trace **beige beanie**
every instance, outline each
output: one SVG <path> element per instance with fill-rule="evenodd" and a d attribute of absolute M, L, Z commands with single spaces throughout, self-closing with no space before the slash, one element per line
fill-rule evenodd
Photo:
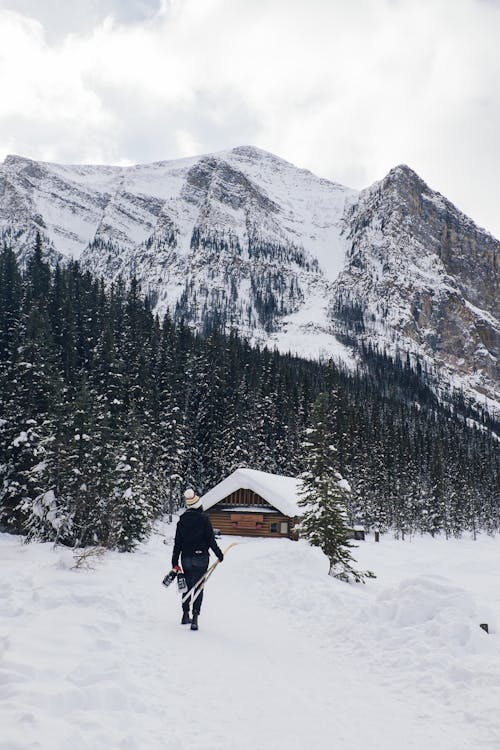
<path fill-rule="evenodd" d="M 185 502 L 187 508 L 197 508 L 201 507 L 201 501 L 199 497 L 195 493 L 192 489 L 187 489 L 184 494 Z"/>

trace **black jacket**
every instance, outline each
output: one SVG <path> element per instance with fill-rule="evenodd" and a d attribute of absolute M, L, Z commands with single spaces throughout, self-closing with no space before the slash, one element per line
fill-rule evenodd
<path fill-rule="evenodd" d="M 216 542 L 212 525 L 208 516 L 203 511 L 201 507 L 197 509 L 187 509 L 181 516 L 178 522 L 176 531 L 172 561 L 172 567 L 178 566 L 179 558 L 181 553 L 185 555 L 192 554 L 197 550 L 201 550 L 207 553 L 210 547 L 219 559 L 223 559 L 223 554 Z"/>

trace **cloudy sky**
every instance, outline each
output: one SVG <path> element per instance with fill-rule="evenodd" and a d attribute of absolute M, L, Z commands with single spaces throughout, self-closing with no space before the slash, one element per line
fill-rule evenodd
<path fill-rule="evenodd" d="M 499 185 L 500 159 L 500 0 L 0 0 L 0 160 L 9 152 L 51 161 L 129 164 L 216 151 L 244 144 L 257 145 L 326 177 L 360 189 L 380 178 L 393 166 L 404 161 L 475 220 L 500 237 Z"/>

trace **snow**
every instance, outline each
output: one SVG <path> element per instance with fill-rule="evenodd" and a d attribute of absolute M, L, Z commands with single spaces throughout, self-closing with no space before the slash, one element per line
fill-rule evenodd
<path fill-rule="evenodd" d="M 349 493 L 352 492 L 351 486 L 350 486 L 349 482 L 345 479 L 342 478 L 337 482 L 339 487 Z"/>
<path fill-rule="evenodd" d="M 269 197 L 284 209 L 283 225 L 292 241 L 311 250 L 330 280 L 334 280 L 343 268 L 348 242 L 342 233 L 342 218 L 347 205 L 356 200 L 359 192 L 329 180 L 319 178 L 308 170 L 298 168 L 286 161 L 272 154 L 250 146 L 242 146 L 217 155 L 247 175 L 257 184 L 263 187 Z"/>
<path fill-rule="evenodd" d="M 23 545 L 18 538 L 0 534 L 0 596 L 0 702 L 1 750 L 67 750 L 71 747 L 98 750 L 293 750 L 334 747 L 344 750 L 402 750 L 498 748 L 500 733 L 500 649 L 498 639 L 500 620 L 499 539 L 453 540 L 418 538 L 403 543 L 383 536 L 379 545 L 370 537 L 355 550 L 360 566 L 374 569 L 379 577 L 365 585 L 349 586 L 327 576 L 328 563 L 322 554 L 301 541 L 239 539 L 209 582 L 197 634 L 180 625 L 180 601 L 174 586 L 164 590 L 160 581 L 168 569 L 175 526 L 163 526 L 169 547 L 158 533 L 134 555 L 107 553 L 94 570 L 72 569 L 71 551 L 49 545 Z M 479 627 L 481 621 L 490 624 L 489 636 Z M 224 537 L 222 548 L 235 539 Z"/>
<path fill-rule="evenodd" d="M 298 505 L 300 499 L 299 490 L 299 482 L 296 478 L 273 474 L 253 469 L 242 468 L 236 470 L 200 498 L 204 509 L 208 510 L 225 497 L 241 488 L 254 491 L 285 515 L 292 517 L 299 516 L 302 512 Z"/>
<path fill-rule="evenodd" d="M 26 431 L 21 431 L 19 435 L 13 440 L 13 445 L 17 448 L 20 444 L 28 442 L 29 439 Z"/>
<path fill-rule="evenodd" d="M 276 231 L 289 241 L 306 246 L 319 260 L 330 279 L 335 279 L 343 266 L 347 242 L 343 239 L 341 222 L 345 206 L 356 198 L 357 191 L 318 177 L 271 154 L 251 147 L 238 148 L 194 157 L 123 167 L 100 165 L 66 165 L 34 161 L 20 157 L 7 157 L 1 170 L 17 183 L 21 172 L 31 166 L 37 189 L 27 195 L 28 206 L 32 200 L 37 214 L 43 217 L 45 232 L 63 256 L 80 257 L 86 246 L 95 236 L 111 234 L 124 247 L 136 246 L 149 237 L 160 213 L 153 207 L 163 205 L 163 210 L 177 222 L 183 242 L 180 250 L 187 253 L 192 229 L 200 207 L 185 199 L 186 179 L 190 169 L 202 161 L 215 160 L 221 165 L 228 164 L 240 171 L 262 189 L 280 208 L 280 223 L 262 215 L 255 215 L 262 237 L 268 231 L 271 239 L 276 240 Z M 227 202 L 222 209 L 216 203 L 210 207 L 212 226 L 230 227 L 243 240 L 247 230 L 247 217 L 243 210 L 232 211 Z"/>
<path fill-rule="evenodd" d="M 358 363 L 352 349 L 343 344 L 331 331 L 331 323 L 329 315 L 329 310 L 332 294 L 322 283 L 318 283 L 315 288 L 311 283 L 311 288 L 307 290 L 306 298 L 300 308 L 295 312 L 283 317 L 280 321 L 280 327 L 278 331 L 268 335 L 268 346 L 275 346 L 280 352 L 289 353 L 308 358 L 327 361 L 331 359 L 339 363 L 351 371 L 355 370 Z"/>
<path fill-rule="evenodd" d="M 464 299 L 464 303 L 466 307 L 472 311 L 477 318 L 485 320 L 489 324 L 497 330 L 499 329 L 499 325 L 498 320 L 492 315 L 486 311 L 474 305 L 468 300 Z"/>

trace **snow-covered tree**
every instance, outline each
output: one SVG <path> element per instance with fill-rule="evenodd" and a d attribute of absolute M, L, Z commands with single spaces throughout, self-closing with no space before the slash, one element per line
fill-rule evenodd
<path fill-rule="evenodd" d="M 225 312 L 207 319 L 201 335 L 182 320 L 154 318 L 136 280 L 117 279 L 109 288 L 74 261 L 51 270 L 43 255 L 40 236 L 22 274 L 11 249 L 0 249 L 0 528 L 34 539 L 45 539 L 73 546 L 98 545 L 129 548 L 147 532 L 151 519 L 165 510 L 170 496 L 180 497 L 182 486 L 192 485 L 202 493 L 240 465 L 295 476 L 310 464 L 301 447 L 302 432 L 311 422 L 312 405 L 320 392 L 336 391 L 329 404 L 329 426 L 324 445 L 335 445 L 338 451 L 331 451 L 330 494 L 333 504 L 347 501 L 349 521 L 401 533 L 419 531 L 460 535 L 463 531 L 496 533 L 500 527 L 499 481 L 498 422 L 495 416 L 477 412 L 457 396 L 453 412 L 437 401 L 426 383 L 426 374 L 369 347 L 362 350 L 366 368 L 362 373 L 345 373 L 335 365 L 309 361 L 254 346 L 234 332 L 222 334 L 229 320 Z M 264 281 L 261 311 L 272 324 L 274 298 L 280 304 L 279 288 Z M 263 258 L 282 249 L 254 245 L 253 250 Z M 353 493 L 340 492 L 338 471 L 352 485 Z"/>
<path fill-rule="evenodd" d="M 366 577 L 374 577 L 371 571 L 359 571 L 354 568 L 355 561 L 351 553 L 353 546 L 347 526 L 347 516 L 345 500 L 346 493 L 350 491 L 350 487 L 336 467 L 336 459 L 337 447 L 333 444 L 332 423 L 335 407 L 334 394 L 323 393 L 317 398 L 312 411 L 312 426 L 307 429 L 303 447 L 305 451 L 306 470 L 300 476 L 302 485 L 300 505 L 305 509 L 299 532 L 314 546 L 320 547 L 329 560 L 329 575 L 346 582 L 363 582 Z"/>

